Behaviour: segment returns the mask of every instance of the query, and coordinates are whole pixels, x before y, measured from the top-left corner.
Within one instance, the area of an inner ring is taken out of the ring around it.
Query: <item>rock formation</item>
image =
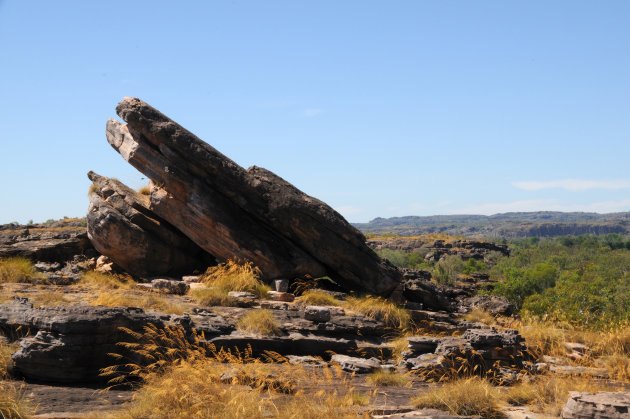
[[[630,393],[622,393],[602,392],[596,394],[572,391],[566,405],[562,411],[561,417],[565,419],[611,419],[626,418],[630,417]]]
[[[162,220],[149,210],[148,198],[129,188],[117,180],[101,176],[89,171],[88,176],[93,183],[89,193],[90,204],[87,217],[88,235],[94,246],[100,253],[110,258],[129,273],[140,276],[148,276],[191,273],[196,268],[202,269],[212,262],[213,258],[168,223]]]
[[[160,218],[167,221],[207,252],[220,259],[239,258],[250,260],[262,270],[265,279],[328,275],[347,288],[364,290],[387,297],[400,287],[401,275],[395,267],[379,258],[365,243],[365,237],[341,216],[326,204],[305,194],[270,171],[254,166],[246,170],[149,105],[136,98],[126,98],[117,106],[117,112],[127,125],[110,118],[107,124],[107,138],[110,144],[132,165],[151,179],[153,184],[148,208]]]

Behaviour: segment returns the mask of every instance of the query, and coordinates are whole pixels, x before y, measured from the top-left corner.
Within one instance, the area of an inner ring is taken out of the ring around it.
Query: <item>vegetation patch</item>
[[[505,417],[504,413],[500,410],[500,395],[498,390],[488,381],[478,377],[462,378],[443,384],[439,387],[418,396],[411,401],[416,408],[432,408],[446,410],[453,414],[460,415],[478,415],[484,418],[501,418]]]
[[[167,297],[158,294],[142,295],[137,295],[115,290],[107,293],[101,293],[89,300],[90,304],[95,305],[100,305],[112,307],[137,307],[146,310],[153,310],[171,314],[182,314],[188,309],[185,305]]]
[[[227,291],[213,287],[208,288],[202,288],[191,290],[189,294],[191,298],[195,303],[206,306],[238,306],[239,304],[237,300],[229,296]]]
[[[35,270],[32,262],[26,258],[16,257],[10,257],[12,258],[0,259],[0,282],[26,283],[30,283],[37,279],[42,279],[43,275]]]
[[[122,275],[108,274],[95,271],[88,271],[83,274],[81,279],[78,284],[81,285],[102,289],[130,289],[137,283],[128,275]]]
[[[370,374],[367,378],[368,382],[376,386],[391,386],[402,387],[408,384],[410,380],[408,375],[396,372],[392,372],[382,371],[379,370]]]
[[[261,271],[250,262],[244,262],[240,263],[229,259],[227,262],[210,268],[203,274],[201,279],[207,286],[216,288],[226,293],[230,291],[246,291],[254,293],[260,298],[266,298],[268,292],[271,288],[260,280],[261,275]]]
[[[366,316],[383,322],[390,327],[402,330],[408,330],[411,326],[411,317],[409,313],[406,309],[380,297],[365,296],[361,297],[349,297],[343,306],[365,315]]]
[[[251,333],[266,336],[277,336],[282,335],[282,331],[279,326],[271,311],[266,309],[257,309],[249,312],[239,319],[237,323],[237,329],[247,333]]]
[[[322,291],[312,290],[307,290],[296,300],[296,304],[301,305],[333,306],[341,306],[341,301],[337,299],[333,296],[327,293]]]

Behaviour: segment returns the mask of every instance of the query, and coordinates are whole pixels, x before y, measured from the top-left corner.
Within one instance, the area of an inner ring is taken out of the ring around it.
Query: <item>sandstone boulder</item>
[[[89,171],[88,176],[93,183],[89,193],[90,203],[87,218],[87,233],[94,247],[102,254],[108,257],[129,273],[139,276],[151,276],[190,273],[194,270],[203,268],[213,262],[213,258],[169,224],[154,214],[149,208],[148,198],[129,188],[116,179],[111,179]]]
[[[324,203],[305,194],[275,174],[262,168],[254,166],[246,170],[149,105],[136,98],[126,98],[117,106],[117,112],[127,125],[110,118],[107,124],[107,138],[111,145],[131,164],[153,181],[149,207],[157,215],[170,223],[205,250],[221,259],[240,258],[250,260],[262,270],[265,279],[328,275],[347,288],[364,290],[387,297],[400,286],[401,275],[394,266],[380,259],[365,243],[365,237],[339,214]]]
[[[578,392],[570,392],[570,396],[566,404],[561,413],[561,417],[565,419],[613,419],[630,418],[630,393],[624,392],[619,393],[603,392],[597,394]]]

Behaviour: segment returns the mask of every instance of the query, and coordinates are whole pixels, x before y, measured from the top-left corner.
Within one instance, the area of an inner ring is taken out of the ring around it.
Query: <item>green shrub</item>
[[[465,266],[463,260],[458,255],[448,255],[435,264],[433,272],[433,278],[438,284],[447,285],[453,285],[458,275],[463,272]]]

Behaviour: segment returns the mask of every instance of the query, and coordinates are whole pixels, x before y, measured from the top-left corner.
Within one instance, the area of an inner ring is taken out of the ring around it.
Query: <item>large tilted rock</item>
[[[196,269],[205,267],[213,261],[212,257],[181,233],[149,210],[148,198],[129,188],[117,180],[101,176],[89,171],[88,176],[93,183],[89,193],[90,204],[87,217],[88,235],[94,246],[100,253],[112,259],[121,267],[130,273],[141,276],[147,276],[190,273]]]
[[[239,258],[250,260],[261,269],[265,279],[329,275],[348,288],[359,289],[386,296],[400,287],[401,275],[394,266],[381,260],[365,243],[364,236],[328,205],[305,194],[273,173],[255,166],[246,170],[155,109],[136,98],[126,98],[117,106],[117,112],[127,125],[110,118],[107,124],[107,138],[111,145],[131,164],[153,181],[149,207],[156,214],[169,222],[209,253],[222,259]]]

